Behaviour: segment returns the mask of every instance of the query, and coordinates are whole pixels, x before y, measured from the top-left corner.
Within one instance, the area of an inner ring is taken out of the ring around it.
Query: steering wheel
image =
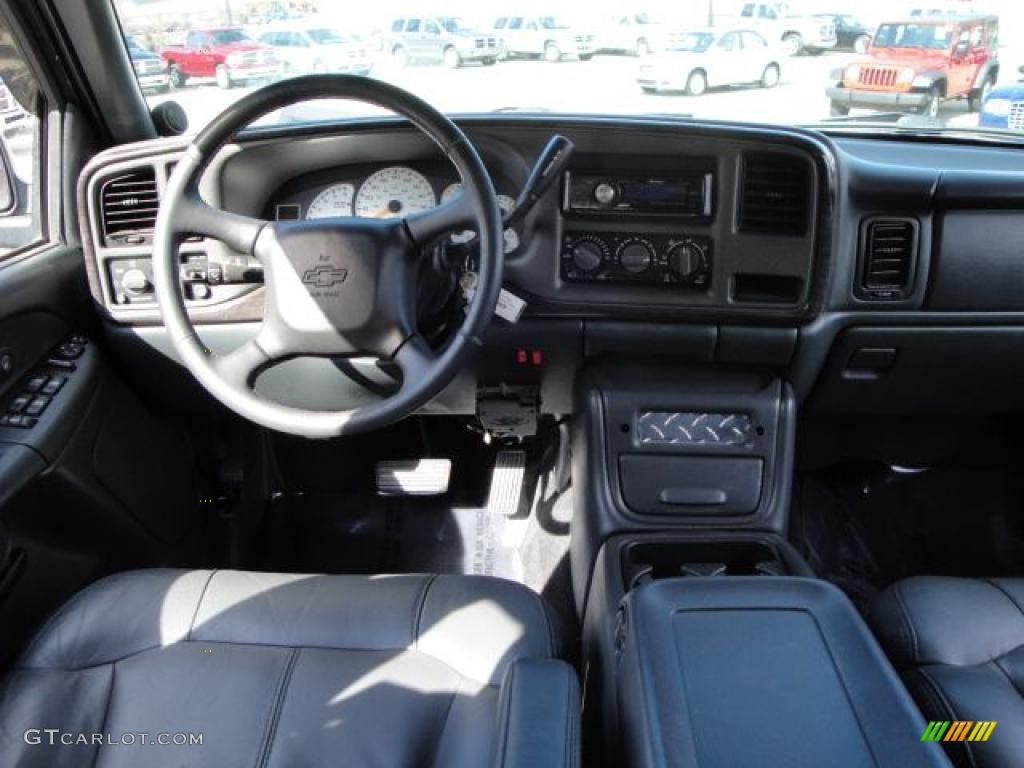
[[[423,100],[397,87],[362,76],[317,75],[286,80],[257,91],[228,107],[193,140],[171,175],[158,213],[153,244],[154,284],[162,318],[181,361],[217,400],[248,420],[274,430],[312,438],[326,438],[374,430],[409,416],[439,393],[455,377],[477,346],[493,317],[503,278],[503,227],[494,187],[481,159],[461,129]],[[459,172],[463,192],[444,204],[400,218],[378,219],[343,217],[300,221],[270,222],[215,209],[199,198],[198,181],[212,158],[239,131],[266,113],[306,100],[323,98],[351,99],[386,108],[408,119],[441,149]],[[179,248],[185,237],[201,235],[221,241],[234,250],[254,257],[263,265],[266,287],[264,318],[256,336],[228,355],[214,354],[203,345],[187,315],[181,287]],[[275,363],[302,355],[337,358],[371,356],[398,364],[403,382],[394,394],[371,404],[344,411],[319,411],[286,406],[254,391],[257,375]],[[448,231],[472,228],[479,234],[478,279],[463,322],[442,350],[435,352],[417,331],[416,281],[426,248]]]

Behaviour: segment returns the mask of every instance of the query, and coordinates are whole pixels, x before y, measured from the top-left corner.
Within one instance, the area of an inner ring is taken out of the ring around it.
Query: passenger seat
[[[970,579],[939,577],[914,577],[898,582],[876,596],[867,618],[927,720],[950,722],[942,741],[955,765],[973,767],[1024,766],[1024,579]],[[988,728],[978,723],[996,722],[987,740],[969,740],[983,737]],[[969,726],[952,727],[956,721],[971,721]]]

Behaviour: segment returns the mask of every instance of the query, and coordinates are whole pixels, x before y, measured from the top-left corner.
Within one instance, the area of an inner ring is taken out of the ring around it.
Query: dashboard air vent
[[[917,252],[917,224],[911,219],[873,219],[865,224],[862,242],[862,260],[863,268],[860,285],[862,297],[884,300],[902,299],[911,287]]]
[[[746,153],[743,158],[738,226],[741,233],[802,236],[807,233],[809,224],[811,175],[808,163],[800,157],[778,153]]]
[[[104,245],[115,245],[150,243],[155,225],[159,202],[154,168],[148,167],[115,177],[105,182],[101,188],[100,201]]]

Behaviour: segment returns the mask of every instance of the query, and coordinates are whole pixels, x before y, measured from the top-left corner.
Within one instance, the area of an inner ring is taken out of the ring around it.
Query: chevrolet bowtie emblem
[[[347,269],[323,265],[305,272],[302,279],[304,284],[318,288],[329,288],[337,284],[343,283],[347,279],[348,273]]]

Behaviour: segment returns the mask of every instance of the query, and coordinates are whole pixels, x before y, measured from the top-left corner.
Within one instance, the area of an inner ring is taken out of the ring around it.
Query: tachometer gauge
[[[308,208],[306,218],[314,219],[338,216],[353,216],[353,200],[355,193],[354,185],[347,183],[333,185],[321,191],[313,200]]]
[[[504,233],[504,252],[508,254],[516,250],[520,243],[518,233],[512,228],[507,228]],[[503,216],[507,216],[513,209],[515,205],[514,198],[500,193],[497,197],[498,206]],[[458,244],[468,242],[476,236],[473,230],[464,230],[451,234],[451,242]],[[441,199],[442,203],[447,201],[460,192],[462,187],[461,183],[453,183],[444,189]]]
[[[428,209],[434,206],[436,202],[434,191],[429,181],[420,173],[410,168],[395,166],[379,170],[366,179],[360,188],[355,200],[355,214],[360,217],[373,218],[393,218]]]

